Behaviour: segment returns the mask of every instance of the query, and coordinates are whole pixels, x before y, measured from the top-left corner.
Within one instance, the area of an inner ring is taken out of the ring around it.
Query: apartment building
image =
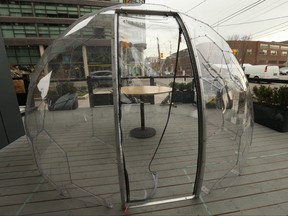
[[[241,65],[242,64],[247,63],[255,65],[264,64],[274,65],[278,65],[279,67],[286,66],[287,66],[288,62],[288,43],[286,42],[274,42],[252,41],[227,41],[234,53],[234,54]]]
[[[85,0],[32,0],[0,0],[0,29],[2,33],[8,58],[11,66],[16,66],[25,69],[36,64],[47,46],[63,31],[71,24],[80,17],[90,12],[121,3],[134,3],[145,2],[142,0]],[[91,53],[94,51],[87,49],[88,55],[94,55],[97,60],[97,53]],[[107,32],[103,32],[103,37],[109,37],[111,33]],[[111,48],[105,49],[105,43],[102,47],[102,53]],[[75,76],[81,76],[84,74],[75,74]],[[106,62],[110,62],[108,58]]]

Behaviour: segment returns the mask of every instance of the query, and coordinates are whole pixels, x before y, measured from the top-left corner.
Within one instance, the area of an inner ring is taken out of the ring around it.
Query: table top
[[[151,95],[158,94],[167,93],[172,91],[172,88],[164,86],[125,86],[121,88],[121,92],[128,95]]]

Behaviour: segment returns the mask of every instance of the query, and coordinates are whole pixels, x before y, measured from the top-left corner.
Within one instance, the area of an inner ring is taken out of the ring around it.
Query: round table
[[[164,86],[125,86],[121,88],[121,93],[128,95],[140,96],[140,105],[141,123],[141,127],[138,127],[131,130],[130,133],[131,136],[137,138],[147,138],[152,137],[156,134],[156,130],[154,128],[148,127],[145,126],[145,118],[144,107],[143,96],[148,95],[153,95],[157,94],[168,93],[172,91],[172,88]]]

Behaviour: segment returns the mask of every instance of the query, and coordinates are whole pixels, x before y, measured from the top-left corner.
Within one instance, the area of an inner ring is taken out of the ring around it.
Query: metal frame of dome
[[[198,124],[200,129],[198,131],[199,135],[198,139],[199,145],[197,165],[197,173],[196,175],[193,193],[191,196],[187,196],[179,198],[175,198],[163,201],[159,201],[136,205],[133,207],[140,207],[150,205],[160,204],[191,199],[199,196],[201,191],[204,173],[205,165],[205,152],[206,144],[205,140],[206,135],[205,118],[203,112],[204,100],[203,102],[201,94],[197,94],[197,101],[201,101],[201,103],[197,103],[198,109]],[[177,12],[173,12],[171,11],[167,12],[143,10],[115,9],[115,13],[117,18],[115,20],[115,27],[114,31],[117,32],[118,26],[118,19],[117,19],[120,14],[154,15],[163,16],[171,16],[175,18],[183,32],[183,35],[187,38],[189,38],[188,33],[183,22],[182,22],[181,18]],[[118,147],[117,149],[118,161],[121,165],[119,167],[119,172],[123,175],[119,175],[120,189],[122,191],[121,196],[123,209],[127,204],[127,197],[125,196],[126,186],[125,181],[123,160],[121,156],[121,134],[119,130],[120,126],[118,121],[115,125],[116,131],[118,131],[117,138],[118,136]],[[188,49],[191,54],[190,61],[195,64],[192,64],[194,71],[196,91],[198,92],[203,92],[203,90],[201,91],[201,85],[199,81],[199,76],[196,63],[194,60],[194,51],[191,43],[188,43]],[[118,64],[118,58],[114,58],[114,66],[113,70],[117,72]],[[114,104],[119,104],[116,102],[120,100],[120,95],[118,90],[115,98],[114,99]],[[119,108],[115,105],[115,119],[120,115]],[[113,49],[114,51],[113,56],[117,56],[117,46]],[[119,44],[118,38],[116,35],[116,41],[112,44]],[[116,75],[118,74],[114,73],[116,82],[116,86],[118,86]]]

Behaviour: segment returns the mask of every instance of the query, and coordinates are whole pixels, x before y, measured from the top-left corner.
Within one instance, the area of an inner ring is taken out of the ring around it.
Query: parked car
[[[278,66],[264,65],[251,65],[253,66],[248,66],[244,68],[245,75],[248,77],[253,78],[271,79],[279,79],[279,68]]]
[[[93,86],[94,88],[99,87],[111,87],[113,85],[112,78],[112,72],[108,70],[103,70],[101,71],[94,71],[90,73],[90,77],[92,78]]]
[[[283,67],[279,69],[280,74],[283,75],[288,75],[288,67]]]

